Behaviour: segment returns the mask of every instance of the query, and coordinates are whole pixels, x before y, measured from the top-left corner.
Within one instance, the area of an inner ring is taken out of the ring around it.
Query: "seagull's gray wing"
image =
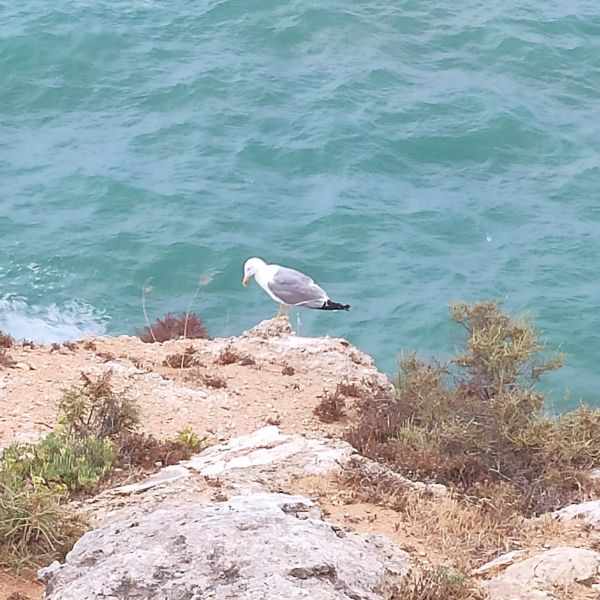
[[[279,267],[274,276],[272,281],[267,284],[273,295],[277,297],[282,303],[289,305],[303,306],[307,308],[321,308],[328,298],[327,293],[308,276],[296,270],[284,267]]]

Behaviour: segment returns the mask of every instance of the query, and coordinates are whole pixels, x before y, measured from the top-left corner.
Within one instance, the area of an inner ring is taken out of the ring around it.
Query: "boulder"
[[[409,571],[409,556],[381,536],[364,537],[346,533],[314,516],[313,502],[300,496],[260,492],[231,498],[227,502],[191,505],[176,509],[159,509],[137,521],[106,525],[83,536],[68,555],[65,564],[47,573],[46,600],[81,600],[86,597],[101,600],[210,600],[240,599],[251,600],[289,600],[299,598],[327,600],[377,600],[386,585],[395,583]]]
[[[600,500],[593,500],[591,501],[569,505],[553,513],[554,516],[560,520],[571,520],[578,519],[587,525],[595,529],[600,529]]]
[[[569,547],[558,547],[511,565],[501,575],[482,583],[484,588],[491,600],[533,600],[543,598],[555,598],[553,591],[554,586],[570,588],[577,583],[589,587],[600,581],[600,553],[589,549]]]
[[[254,432],[211,447],[181,464],[189,469],[209,478],[218,478],[238,486],[252,482],[266,483],[272,487],[301,476],[312,475],[322,475],[338,471],[349,457],[357,452],[349,443],[340,440],[321,438],[310,438],[302,436],[282,434],[276,426],[268,426]]]

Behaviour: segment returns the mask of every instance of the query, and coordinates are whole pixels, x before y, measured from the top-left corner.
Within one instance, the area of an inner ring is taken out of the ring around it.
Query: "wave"
[[[30,306],[23,298],[9,297],[0,299],[0,330],[8,333],[17,339],[26,339],[38,343],[51,343],[79,339],[87,335],[103,335],[106,331],[106,318],[92,306],[78,301],[71,301],[61,307],[55,304],[47,306]]]

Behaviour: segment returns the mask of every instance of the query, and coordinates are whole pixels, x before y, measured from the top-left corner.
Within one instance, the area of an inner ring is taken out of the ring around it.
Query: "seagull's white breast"
[[[265,292],[276,302],[281,304],[283,302],[273,294],[269,288],[268,283],[272,282],[279,267],[278,265],[265,265],[256,271],[255,277],[256,281]]]

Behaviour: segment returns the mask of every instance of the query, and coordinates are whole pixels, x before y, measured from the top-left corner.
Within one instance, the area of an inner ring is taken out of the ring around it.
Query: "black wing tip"
[[[350,307],[350,305],[349,304],[345,304],[334,302],[330,300],[327,300],[323,305],[320,310],[340,310],[349,311]]]

